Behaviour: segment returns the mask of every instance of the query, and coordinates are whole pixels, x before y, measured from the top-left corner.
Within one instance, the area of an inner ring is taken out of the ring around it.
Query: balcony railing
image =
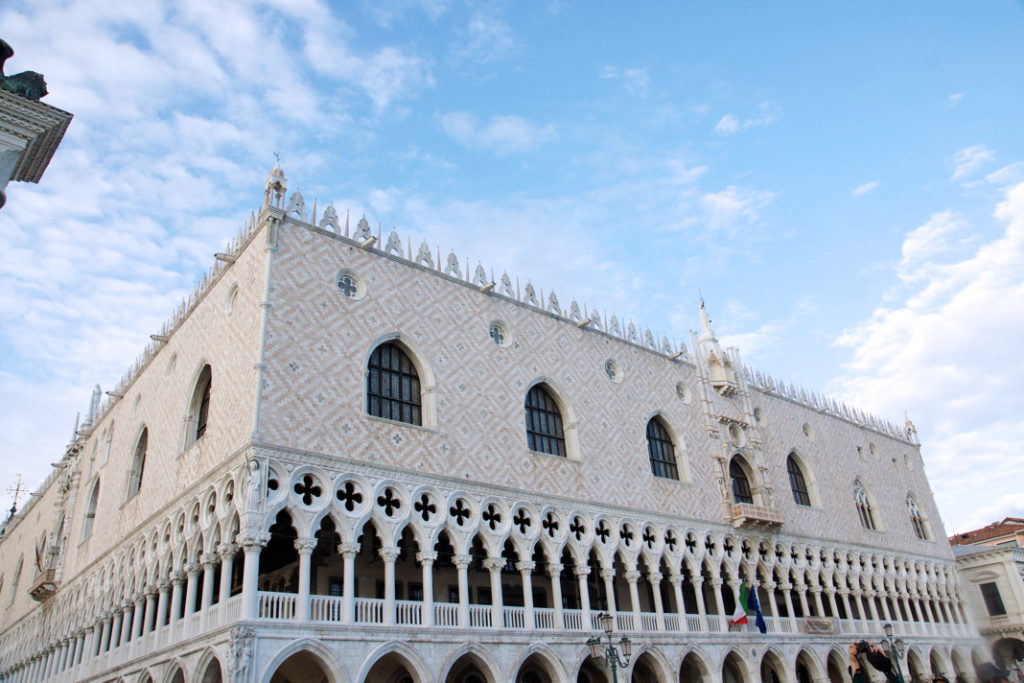
[[[782,513],[778,508],[761,506],[745,503],[735,503],[731,509],[733,526],[738,527],[742,526],[769,529],[781,527],[783,523]]]

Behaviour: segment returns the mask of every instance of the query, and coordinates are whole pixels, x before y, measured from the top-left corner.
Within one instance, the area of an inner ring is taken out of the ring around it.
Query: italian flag
[[[735,610],[732,616],[729,620],[729,623],[739,625],[748,624],[749,600],[749,586],[745,581],[741,586],[739,594],[737,597]]]

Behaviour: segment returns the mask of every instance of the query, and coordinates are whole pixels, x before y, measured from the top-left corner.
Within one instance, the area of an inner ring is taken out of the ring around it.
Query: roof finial
[[[287,180],[283,171],[280,165],[280,156],[277,152],[273,152],[276,160],[275,165],[269,174],[265,184],[265,192],[264,207],[274,206],[277,208],[283,208],[284,198],[287,188]]]

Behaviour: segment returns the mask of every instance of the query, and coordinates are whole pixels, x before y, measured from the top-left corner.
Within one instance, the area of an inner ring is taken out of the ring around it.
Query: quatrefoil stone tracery
[[[304,505],[311,505],[315,498],[319,498],[322,494],[322,488],[316,484],[316,480],[310,475],[305,475],[301,482],[296,483],[293,488],[294,492],[300,496]]]

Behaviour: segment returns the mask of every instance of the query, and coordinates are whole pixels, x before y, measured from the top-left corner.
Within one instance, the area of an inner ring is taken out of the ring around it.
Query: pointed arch
[[[907,493],[906,503],[910,520],[916,536],[922,540],[931,540],[930,528],[926,517],[918,506],[912,493]]]
[[[485,683],[497,683],[499,679],[495,672],[503,671],[503,667],[490,651],[477,643],[466,643],[452,652],[442,666],[438,680],[447,683],[467,683],[472,676],[467,675],[470,669],[475,669],[483,678]]]
[[[787,473],[790,486],[794,501],[797,505],[809,507],[814,504],[812,494],[801,458],[800,459],[795,451],[789,453],[786,463]]]
[[[184,447],[188,447],[200,439],[207,431],[209,424],[209,414],[212,392],[212,366],[207,363],[202,366],[194,383],[191,397],[188,406],[188,418],[186,422],[186,431]]]
[[[82,536],[82,540],[89,538],[92,534],[97,513],[100,490],[100,479],[96,478],[93,483],[88,494],[85,512],[83,520]]]
[[[134,498],[139,492],[141,488],[148,449],[149,434],[147,425],[143,425],[136,442],[127,478],[126,501]]]
[[[853,495],[858,514],[861,524],[865,529],[874,530],[878,529],[874,513],[874,507],[870,496],[860,479],[854,481],[853,491]]]
[[[559,403],[546,383],[541,382],[533,385],[527,392],[524,405],[527,442],[528,450],[563,457],[567,457],[567,452],[562,413]]]
[[[427,683],[433,680],[429,665],[417,650],[406,642],[400,641],[391,641],[382,644],[373,650],[364,660],[355,680],[362,681],[370,680],[370,675],[373,670],[394,660],[393,664],[397,666],[403,666],[412,676],[414,683]]]
[[[366,367],[366,411],[371,416],[420,426],[424,424],[421,380],[417,365],[402,344],[395,341],[387,341],[379,344],[372,349]]]
[[[751,473],[749,465],[744,457],[737,453],[731,459],[729,463],[729,475],[731,483],[731,487],[733,503],[740,503],[753,504],[754,500],[751,483]]]
[[[267,683],[276,683],[287,679],[283,676],[278,676],[282,669],[287,670],[290,660],[300,662],[304,659],[311,659],[313,663],[319,667],[324,677],[328,683],[345,683],[351,680],[341,660],[325,645],[321,641],[310,638],[301,638],[288,643],[272,657],[257,680]]]
[[[680,479],[677,461],[675,444],[670,430],[662,416],[655,415],[647,422],[646,435],[651,471],[654,476],[664,478],[676,480]]]

